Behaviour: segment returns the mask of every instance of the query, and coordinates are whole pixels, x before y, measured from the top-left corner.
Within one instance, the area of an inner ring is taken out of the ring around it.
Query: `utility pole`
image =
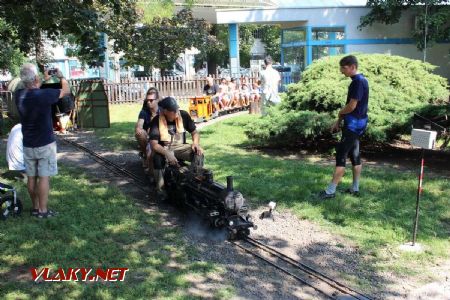
[[[428,27],[427,20],[428,6],[428,2],[429,1],[425,0],[425,21],[424,38],[424,43],[423,58],[423,62],[426,62],[427,50],[427,39]]]
[[[108,44],[108,38],[107,34],[102,32],[101,34],[100,41],[100,46],[104,48],[104,52],[100,55],[104,57],[103,68],[104,75],[100,77],[104,77],[104,79],[108,81],[109,79],[109,63]]]

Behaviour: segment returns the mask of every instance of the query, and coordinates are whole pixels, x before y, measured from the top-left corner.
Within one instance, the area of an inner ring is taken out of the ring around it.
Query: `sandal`
[[[39,215],[39,210],[37,209],[31,209],[30,212],[30,216],[34,217],[38,217]]]
[[[43,213],[39,213],[38,216],[38,218],[50,218],[55,217],[58,213],[55,211],[51,210],[47,210],[47,212]]]

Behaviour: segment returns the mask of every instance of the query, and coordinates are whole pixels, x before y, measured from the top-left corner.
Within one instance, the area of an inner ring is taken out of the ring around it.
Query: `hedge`
[[[449,95],[447,79],[432,73],[436,67],[431,64],[398,56],[379,54],[355,54],[359,62],[359,71],[368,79],[370,88],[369,103],[369,126],[364,138],[373,143],[388,142],[409,131],[413,113],[423,111],[428,106],[448,106],[448,99]],[[329,138],[329,127],[336,118],[338,112],[345,104],[347,90],[351,80],[340,73],[339,68],[339,60],[344,56],[331,56],[313,62],[302,74],[302,79],[299,83],[289,85],[281,105],[271,110],[268,115],[248,124],[246,132],[250,139],[259,144],[280,144],[304,142],[308,143],[323,138]]]

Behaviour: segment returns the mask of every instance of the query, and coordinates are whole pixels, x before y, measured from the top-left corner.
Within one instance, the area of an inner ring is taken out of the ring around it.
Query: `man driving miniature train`
[[[172,165],[177,165],[179,160],[193,162],[194,160],[201,165],[203,161],[203,150],[199,144],[200,137],[195,125],[188,112],[180,109],[175,99],[171,97],[167,97],[159,102],[160,111],[160,115],[155,117],[151,123],[149,137],[152,149],[156,152],[153,159],[154,165],[154,173],[156,189],[160,197],[164,197],[162,190],[164,183],[163,174],[166,162]],[[186,131],[190,133],[192,137],[192,144],[186,144]]]

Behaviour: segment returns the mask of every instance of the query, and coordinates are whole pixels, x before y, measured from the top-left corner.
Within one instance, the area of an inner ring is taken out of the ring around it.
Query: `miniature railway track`
[[[87,153],[93,157],[95,161],[106,167],[107,169],[119,175],[123,176],[132,180],[136,185],[140,189],[145,192],[149,192],[148,183],[141,178],[135,174],[121,167],[115,163],[107,159],[95,152],[77,143],[66,138],[60,137],[60,139],[76,148],[77,148]]]
[[[250,237],[247,237],[240,241],[231,241],[231,243],[246,252],[260,259],[279,270],[292,277],[303,284],[312,288],[328,298],[333,299],[349,299],[370,300],[371,298],[347,286],[311,267],[288,256]]]
[[[244,251],[260,259],[279,270],[292,277],[303,284],[312,288],[328,298],[333,299],[351,299],[368,300],[372,299],[361,293],[314,269],[309,266],[290,257],[250,237],[247,237],[242,240],[229,242]],[[131,180],[137,187],[146,192],[149,192],[148,183],[138,176],[107,159],[95,152],[73,141],[60,137],[66,143],[90,155],[99,163],[115,173]]]

